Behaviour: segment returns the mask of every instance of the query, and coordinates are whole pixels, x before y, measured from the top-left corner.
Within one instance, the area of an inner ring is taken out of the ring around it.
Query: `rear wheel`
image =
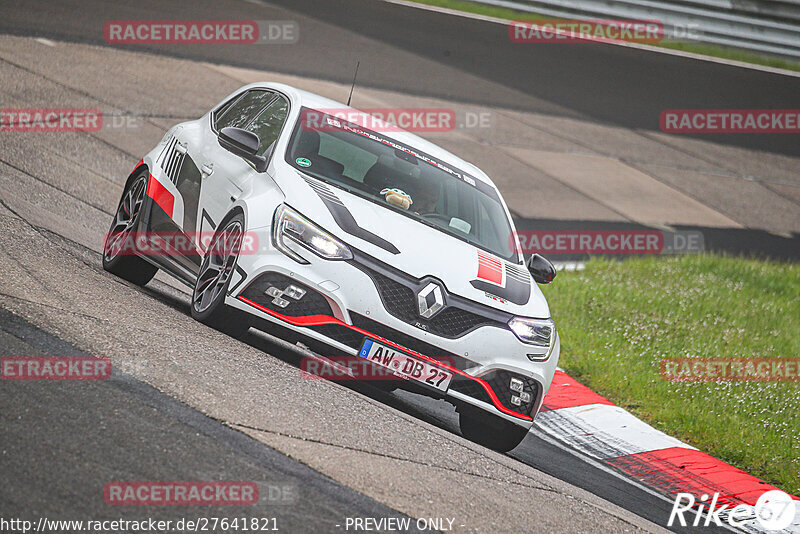
[[[191,313],[194,319],[234,337],[239,337],[245,334],[250,326],[247,314],[224,304],[232,276],[236,266],[244,232],[244,217],[237,213],[230,218],[217,230],[202,262],[192,296]]]
[[[145,168],[130,183],[124,191],[112,224],[104,242],[103,259],[103,268],[107,271],[137,285],[146,285],[154,276],[159,269],[135,254],[135,232],[138,226],[144,204],[145,194],[147,183],[147,172]]]
[[[462,436],[471,441],[500,452],[508,452],[520,444],[527,434],[528,430],[515,424],[477,409],[462,408],[459,412],[459,424]]]

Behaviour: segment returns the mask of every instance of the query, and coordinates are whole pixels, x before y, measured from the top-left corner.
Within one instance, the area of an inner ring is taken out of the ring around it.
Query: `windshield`
[[[491,186],[422,152],[358,125],[334,117],[320,111],[303,108],[292,136],[286,158],[288,163],[303,172],[420,221],[450,235],[473,244],[507,260],[517,263],[518,258],[511,245],[512,231],[496,190]]]

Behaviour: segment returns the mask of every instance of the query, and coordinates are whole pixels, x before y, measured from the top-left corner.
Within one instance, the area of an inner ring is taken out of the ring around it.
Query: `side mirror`
[[[528,268],[534,280],[540,284],[547,284],[553,281],[557,274],[555,267],[549,260],[538,254],[533,254],[528,261]]]
[[[257,155],[260,145],[260,141],[258,135],[240,128],[231,127],[227,127],[220,130],[218,137],[218,141],[221,147],[251,162],[255,165],[256,171],[260,173],[265,171],[267,166],[267,157]]]

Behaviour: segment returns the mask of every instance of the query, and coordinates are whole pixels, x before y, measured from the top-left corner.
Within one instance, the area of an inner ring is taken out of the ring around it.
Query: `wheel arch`
[[[217,226],[217,229],[223,228],[236,214],[241,214],[244,220],[244,230],[247,231],[247,214],[244,206],[240,204],[236,204],[230,209]]]
[[[130,185],[134,179],[142,170],[142,169],[146,169],[149,175],[149,166],[143,161],[145,160],[140,160],[138,164],[135,167],[126,180],[123,191],[127,189]]]

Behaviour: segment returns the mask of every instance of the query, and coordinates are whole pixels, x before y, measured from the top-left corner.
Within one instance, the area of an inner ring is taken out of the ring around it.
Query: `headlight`
[[[551,319],[538,319],[519,317],[514,317],[508,322],[508,326],[521,341],[532,346],[531,353],[528,354],[528,358],[533,361],[537,361],[546,360],[551,354],[553,350],[556,338],[556,327],[555,322]]]
[[[298,253],[304,248],[325,259],[332,260],[345,260],[352,259],[352,254],[345,244],[326,232],[286,205],[282,205],[276,210],[273,222],[272,235],[273,242],[276,247],[288,256],[302,264],[310,263]]]

